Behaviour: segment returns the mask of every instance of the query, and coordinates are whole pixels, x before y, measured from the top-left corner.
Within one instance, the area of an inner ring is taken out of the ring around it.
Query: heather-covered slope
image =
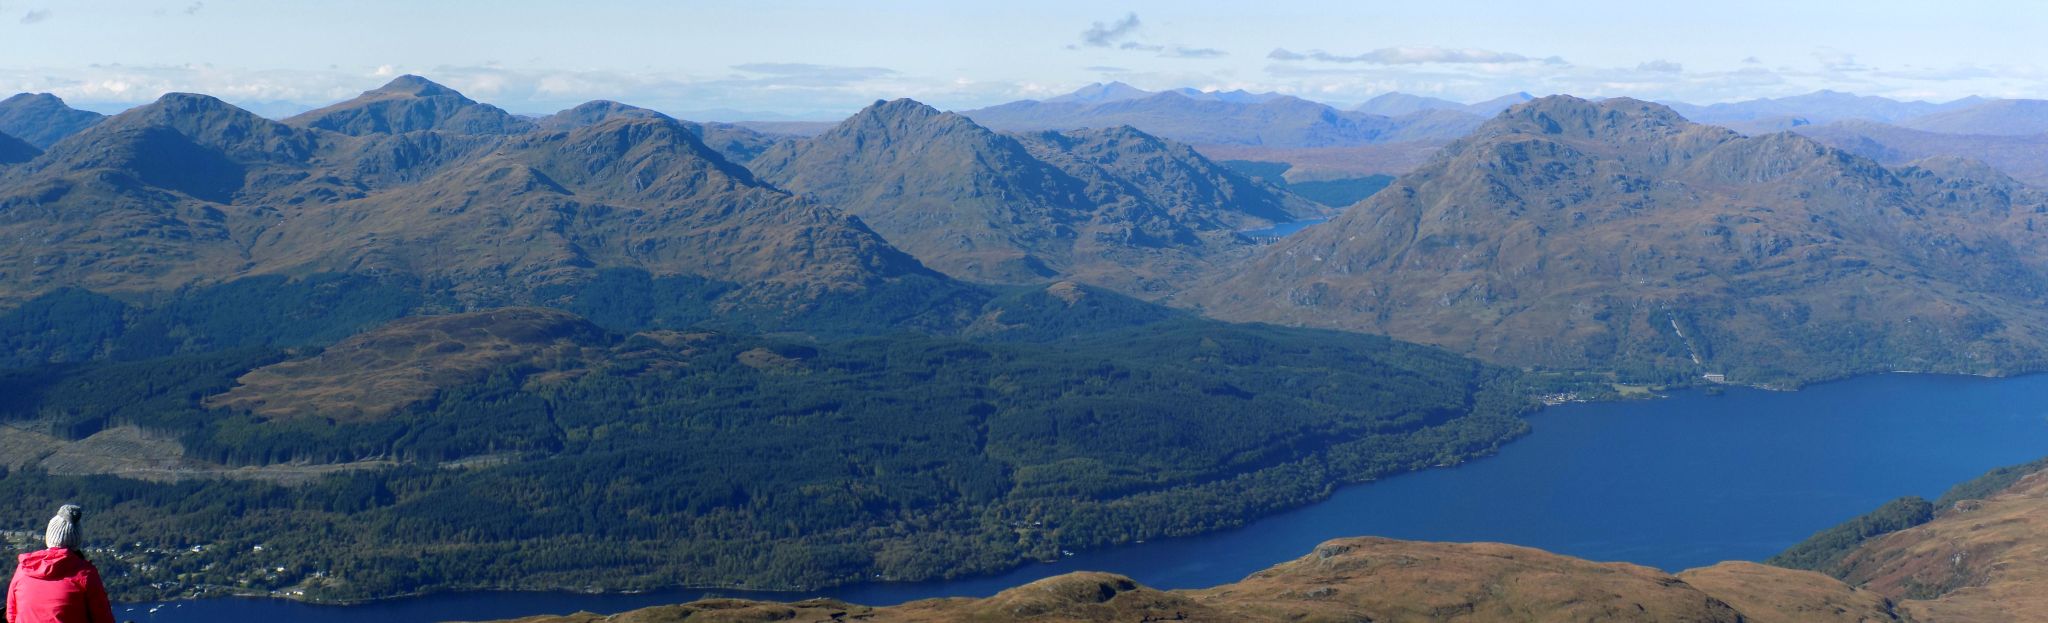
[[[2037,368],[2048,340],[2046,240],[2029,224],[2045,206],[2041,196],[1987,169],[1940,162],[1895,171],[1788,133],[1748,138],[1720,128],[1689,123],[1663,106],[1620,98],[1598,103],[1555,96],[1516,107],[1334,221],[1278,243],[1219,283],[1182,298],[1219,316],[1371,331],[1448,347],[1502,363],[1628,369],[1648,375],[1726,373],[1732,382],[1781,383],[1897,369],[1995,373]]]

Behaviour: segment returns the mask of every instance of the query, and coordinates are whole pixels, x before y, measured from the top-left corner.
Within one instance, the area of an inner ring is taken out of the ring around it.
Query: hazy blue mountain
[[[1823,90],[1803,95],[1779,98],[1767,98],[1707,105],[1667,102],[1668,106],[1694,122],[1716,124],[1747,122],[1776,117],[1797,117],[1816,123],[1853,119],[1893,122],[1938,112],[1966,107],[1982,101],[1977,98],[1967,98],[1945,103],[1933,103],[1921,101],[1902,101],[1876,96],[1863,96],[1829,90]]]
[[[1088,103],[1097,103],[1141,98],[1154,94],[1152,92],[1140,89],[1121,82],[1111,82],[1107,83],[1092,83],[1070,93],[1042,100],[1048,103],[1065,103],[1069,102]]]
[[[1521,104],[1535,99],[1531,94],[1524,92],[1517,92],[1469,105],[1464,110],[1469,113],[1489,118],[1498,114],[1513,106]]]
[[[2048,134],[2048,100],[2024,99],[1985,100],[1966,107],[1948,109],[1908,119],[1898,125],[1911,129],[1950,134],[2016,136]]]
[[[1830,124],[1801,126],[1792,130],[1827,145],[1890,165],[1906,165],[1928,158],[1951,157],[1979,161],[2023,182],[2048,188],[2048,134],[2014,135],[1937,133],[1866,121],[1842,121]]]
[[[21,93],[0,101],[0,133],[13,136],[40,149],[47,149],[58,141],[100,121],[105,116],[98,113],[71,108],[56,96],[46,93]]]
[[[1466,108],[1466,104],[1439,98],[1395,92],[1389,92],[1375,97],[1353,108],[1354,111],[1384,116],[1395,117],[1428,110],[1461,110]]]
[[[1290,96],[1236,95],[1196,98],[1177,92],[1165,92],[1145,97],[1096,103],[1020,101],[961,113],[985,126],[1004,131],[1039,131],[1127,125],[1149,134],[1196,145],[1254,145],[1274,147],[1334,147],[1408,141],[1447,140],[1460,136],[1485,120],[1481,116],[1447,117],[1453,111],[1423,111],[1425,116],[1396,118],[1342,110]]]

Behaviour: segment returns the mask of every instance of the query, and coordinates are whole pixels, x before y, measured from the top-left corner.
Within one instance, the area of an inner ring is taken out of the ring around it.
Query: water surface
[[[1425,471],[1343,489],[1324,502],[1265,518],[1238,530],[1081,553],[1056,563],[1031,565],[1002,575],[947,582],[861,585],[807,593],[676,590],[634,595],[588,595],[545,593],[471,593],[438,595],[346,607],[323,607],[268,600],[216,599],[169,605],[157,613],[116,607],[121,618],[142,621],[388,621],[396,623],[500,618],[581,611],[608,613],[717,595],[785,600],[824,595],[875,606],[939,596],[983,596],[1043,577],[1079,570],[1120,572],[1156,588],[1193,588],[1231,582],[1268,566],[1298,557],[1326,539],[1365,535],[1424,540],[1509,542],[1602,561],[1634,562],[1675,571],[1725,560],[1761,560],[1813,533],[1904,495],[1937,496],[1950,486],[1994,468],[2048,456],[2048,374],[2007,379],[1893,374],[1864,377],[1786,393],[1734,388],[1719,395],[1687,390],[1664,400],[1565,405],[1531,416],[1534,432],[1493,456],[1456,468]]]

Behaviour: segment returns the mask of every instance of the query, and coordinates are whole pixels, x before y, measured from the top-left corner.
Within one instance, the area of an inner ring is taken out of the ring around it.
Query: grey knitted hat
[[[48,548],[76,548],[79,543],[79,525],[82,510],[79,506],[67,504],[61,507],[50,521],[47,528],[45,542]]]

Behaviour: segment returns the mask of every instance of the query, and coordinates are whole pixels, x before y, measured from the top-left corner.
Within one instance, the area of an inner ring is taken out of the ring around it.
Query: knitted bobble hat
[[[67,504],[61,507],[51,519],[47,527],[45,543],[48,548],[76,548],[79,542],[79,530],[78,526],[82,510],[79,506]]]

